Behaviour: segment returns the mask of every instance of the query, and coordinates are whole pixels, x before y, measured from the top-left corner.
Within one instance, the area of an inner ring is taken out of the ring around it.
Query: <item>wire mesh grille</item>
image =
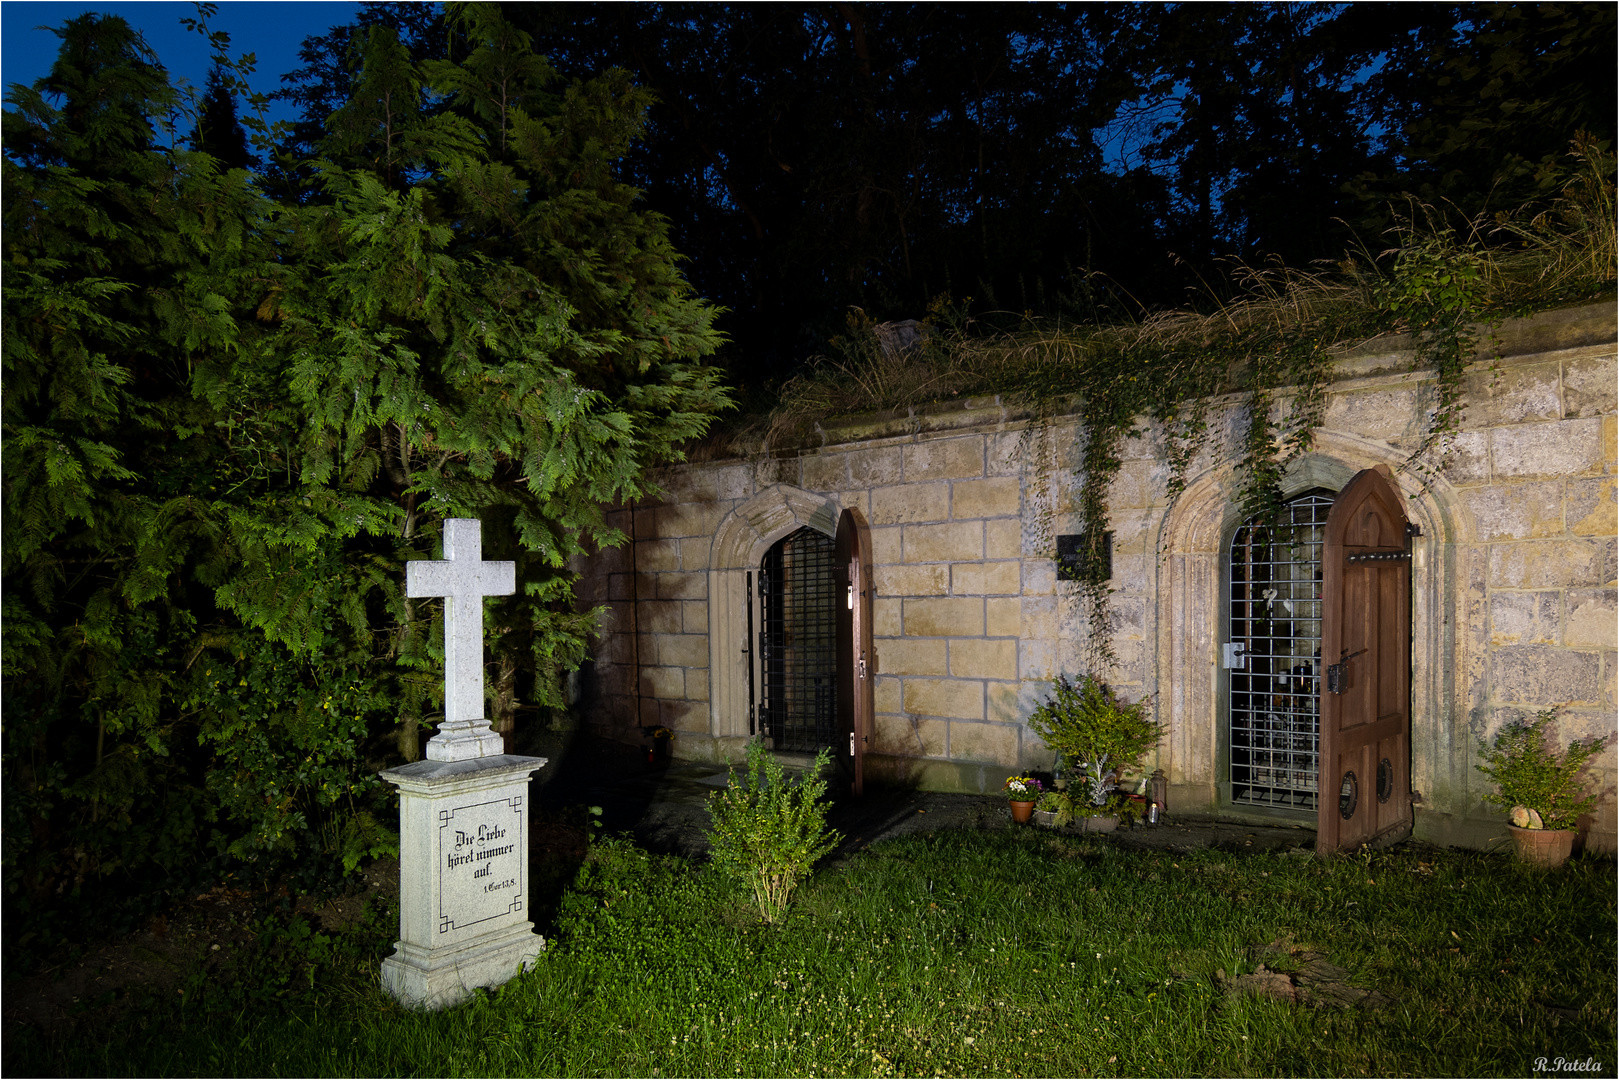
[[[832,743],[836,716],[836,659],[833,566],[835,544],[832,538],[806,527],[782,539],[767,552],[760,567],[761,618],[762,717],[777,750],[814,752]]]
[[[1326,519],[1334,500],[1332,493],[1312,492],[1286,502],[1274,526],[1252,518],[1237,533],[1231,548],[1231,642],[1245,645],[1245,666],[1230,673],[1230,759],[1233,802],[1314,811],[1318,802],[1319,696],[1321,634],[1321,561]]]

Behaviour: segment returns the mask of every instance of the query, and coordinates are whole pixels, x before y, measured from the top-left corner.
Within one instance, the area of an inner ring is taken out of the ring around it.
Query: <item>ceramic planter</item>
[[[1508,824],[1513,839],[1516,855],[1520,861],[1547,868],[1560,867],[1570,858],[1574,840],[1577,835],[1576,830],[1526,829]]]
[[[1081,826],[1083,831],[1089,833],[1111,833],[1115,831],[1119,823],[1119,817],[1113,814],[1077,818],[1075,824]]]
[[[1027,801],[1009,801],[1013,819],[1015,823],[1023,824],[1029,821],[1036,805],[1033,800]]]
[[[1033,815],[1034,822],[1038,825],[1047,828],[1055,828],[1058,811],[1044,811],[1036,810]]]

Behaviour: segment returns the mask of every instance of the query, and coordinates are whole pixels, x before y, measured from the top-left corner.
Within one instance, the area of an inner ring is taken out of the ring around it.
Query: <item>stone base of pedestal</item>
[[[499,987],[523,970],[531,969],[544,948],[544,939],[532,931],[532,923],[526,922],[452,946],[427,949],[402,941],[396,942],[396,952],[381,963],[381,981],[384,991],[408,1008],[435,1010],[451,1007],[469,998],[475,989]]]
[[[452,761],[423,760],[380,774],[400,792],[400,934],[395,953],[382,963],[383,989],[410,1008],[440,1009],[467,999],[476,987],[497,987],[534,962],[545,946],[528,917],[528,775],[546,763],[545,759],[503,755]]]

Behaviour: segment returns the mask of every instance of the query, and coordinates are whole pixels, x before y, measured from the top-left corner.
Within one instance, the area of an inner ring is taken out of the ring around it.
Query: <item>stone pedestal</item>
[[[502,754],[455,761],[423,760],[379,774],[400,791],[400,936],[395,953],[382,962],[382,986],[392,997],[411,1008],[440,1009],[467,999],[476,987],[497,987],[534,962],[545,945],[528,918],[528,786],[530,773],[546,764],[546,759]]]

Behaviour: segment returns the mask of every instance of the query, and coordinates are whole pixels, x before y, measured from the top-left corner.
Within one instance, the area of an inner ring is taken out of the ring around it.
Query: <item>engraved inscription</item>
[[[445,933],[522,910],[522,880],[526,857],[521,849],[523,800],[518,796],[456,808],[440,814],[439,845],[439,933]]]

